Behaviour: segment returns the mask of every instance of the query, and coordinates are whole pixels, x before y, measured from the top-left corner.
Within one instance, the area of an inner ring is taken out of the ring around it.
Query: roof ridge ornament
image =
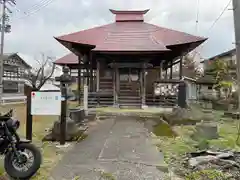
[[[116,15],[119,14],[137,14],[135,15],[139,14],[142,14],[143,15],[147,13],[150,9],[140,10],[117,10],[109,9],[110,11],[111,12]]]
[[[143,15],[147,13],[149,10],[150,9],[142,10],[116,10],[110,9],[110,13],[111,12],[116,15],[116,22],[133,22],[135,21],[140,22],[138,21],[143,22],[144,20],[144,19]]]

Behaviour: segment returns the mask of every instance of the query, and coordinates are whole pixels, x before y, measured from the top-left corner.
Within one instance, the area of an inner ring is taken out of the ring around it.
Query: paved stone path
[[[71,180],[78,177],[81,180],[100,180],[109,179],[114,176],[116,180],[164,180],[163,175],[164,173],[155,167],[163,166],[163,158],[162,154],[158,152],[156,148],[150,141],[149,134],[142,123],[133,119],[118,116],[113,118],[101,121],[89,135],[85,140],[79,143],[63,157],[62,161],[59,164],[53,171],[52,176],[55,180]]]

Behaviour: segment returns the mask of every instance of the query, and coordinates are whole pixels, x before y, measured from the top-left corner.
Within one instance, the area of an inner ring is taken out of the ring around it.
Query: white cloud
[[[26,18],[18,19],[16,18],[24,16],[24,11],[26,12],[34,4],[40,2],[39,0],[22,0],[17,2],[17,7],[21,12],[16,13],[12,21],[12,32],[6,36],[5,48],[5,52],[21,52],[32,59],[41,52],[50,53],[57,57],[61,57],[69,51],[56,41],[53,37],[63,34],[69,33],[99,25],[110,23],[113,21],[114,17],[109,11],[110,8],[117,9],[144,9],[149,8],[150,10],[146,17],[146,21],[162,26],[175,29],[202,36],[209,36],[209,40],[204,45],[201,49],[203,57],[214,55],[232,47],[233,47],[234,37],[232,15],[232,11],[228,10],[214,27],[209,35],[207,31],[213,22],[227,4],[226,0],[207,0],[209,1],[200,0],[199,11],[199,20],[198,31],[196,31],[197,0],[140,0],[67,0],[54,0],[53,3],[42,9],[33,15]]]

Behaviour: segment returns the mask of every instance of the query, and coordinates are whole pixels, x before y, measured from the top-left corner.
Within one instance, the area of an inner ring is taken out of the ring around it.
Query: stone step
[[[113,87],[99,87],[99,90],[103,90],[106,91],[104,90],[109,91],[113,91]]]
[[[140,93],[140,89],[121,89],[119,90],[120,94],[122,92],[136,92]]]
[[[113,82],[109,82],[111,81],[107,82],[99,82],[99,84],[113,84]]]
[[[124,99],[126,100],[119,100],[120,105],[121,104],[123,103],[126,104],[136,104],[134,103],[138,104],[142,102],[141,100],[130,100]]]
[[[124,108],[128,109],[132,109],[141,108],[141,104],[119,104],[119,108],[126,109]]]
[[[119,89],[122,90],[130,90],[135,89],[136,90],[140,90],[140,88],[138,87],[131,87],[133,86],[128,87],[124,86],[120,86]]]
[[[110,83],[100,83],[99,86],[113,86],[113,83],[109,82]]]
[[[123,98],[132,97],[142,97],[137,93],[123,93],[119,94],[119,97],[125,97]]]
[[[118,98],[119,100],[124,99],[131,99],[129,100],[133,99],[137,100],[141,100],[141,97],[139,96],[119,96]]]

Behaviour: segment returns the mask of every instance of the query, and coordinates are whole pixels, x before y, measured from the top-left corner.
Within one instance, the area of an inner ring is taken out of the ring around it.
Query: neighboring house
[[[200,63],[203,63],[203,66],[205,71],[209,69],[210,67],[211,69],[211,61],[218,60],[216,59],[221,60],[223,60],[229,64],[231,66],[229,67],[237,65],[236,64],[236,49],[232,49],[230,50],[225,52],[214,56],[203,61]]]
[[[196,84],[197,82],[198,90],[198,99],[201,100],[206,100],[215,99],[217,97],[217,93],[215,89],[214,88],[214,84],[216,84],[216,80],[215,79],[212,75],[208,74],[203,74],[205,75],[197,79]]]
[[[3,101],[9,101],[11,102],[19,100],[25,99],[24,92],[24,86],[25,82],[24,75],[26,71],[31,69],[31,66],[24,61],[17,53],[11,53],[9,54],[4,54],[3,61]]]
[[[216,83],[213,76],[209,73],[209,71],[212,67],[212,62],[216,60],[221,60],[227,63],[230,68],[229,71],[229,78],[236,77],[236,49],[232,49],[230,50],[214,56],[203,61],[200,63],[203,63],[204,72],[204,76],[200,79],[201,83],[200,94],[203,96],[209,96],[211,93],[211,96],[217,96],[217,94],[215,90],[213,89],[213,85]],[[236,85],[234,84],[233,83],[232,91],[235,91],[236,89]],[[220,96],[224,96],[224,93],[222,89],[220,92],[221,93]],[[207,95],[208,93],[209,95]]]
[[[236,77],[236,63],[237,65],[236,56],[236,49],[232,49],[232,50],[227,51],[223,53],[216,55],[201,62],[202,64],[203,62],[204,72],[206,72],[212,68],[212,66],[211,65],[214,60],[219,60],[223,61],[228,64],[229,68],[229,72],[231,76]]]

